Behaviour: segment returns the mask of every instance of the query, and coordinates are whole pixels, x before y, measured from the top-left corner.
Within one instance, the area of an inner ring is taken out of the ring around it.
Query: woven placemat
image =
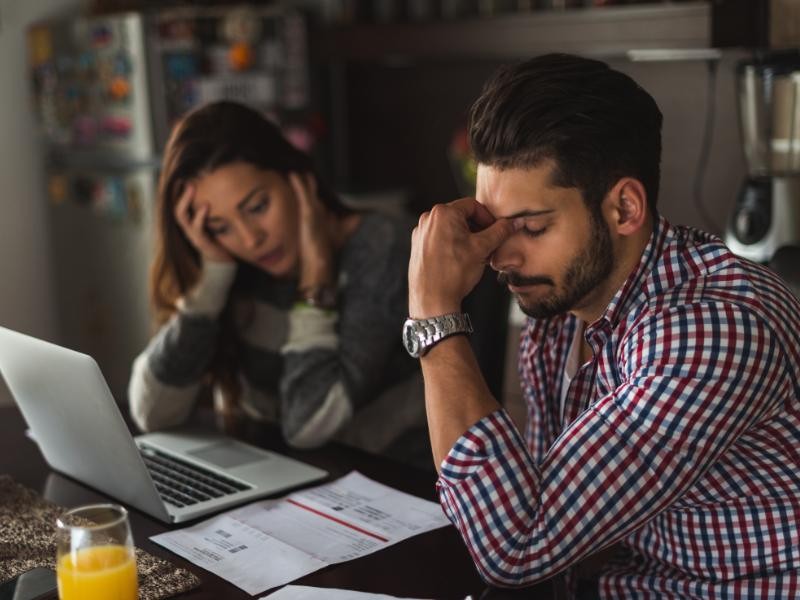
[[[47,567],[55,570],[55,520],[66,509],[46,500],[32,490],[17,483],[8,475],[0,475],[0,583],[35,567]],[[167,561],[136,548],[140,600],[161,600],[195,588],[200,584],[199,579],[187,570],[174,566]]]

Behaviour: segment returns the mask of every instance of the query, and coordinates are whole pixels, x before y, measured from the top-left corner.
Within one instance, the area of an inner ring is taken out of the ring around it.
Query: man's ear
[[[629,236],[639,231],[647,222],[648,212],[647,195],[643,185],[640,181],[634,178],[623,177],[610,190],[604,201],[606,217],[611,228],[622,236]]]

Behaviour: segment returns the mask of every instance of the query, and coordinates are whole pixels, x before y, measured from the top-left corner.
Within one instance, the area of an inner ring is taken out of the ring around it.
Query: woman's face
[[[265,170],[246,162],[235,162],[197,176],[193,206],[195,211],[206,204],[209,208],[205,226],[208,233],[222,248],[236,258],[260,268],[276,277],[287,277],[295,272],[298,262],[298,217],[296,200],[287,179],[277,171]]]

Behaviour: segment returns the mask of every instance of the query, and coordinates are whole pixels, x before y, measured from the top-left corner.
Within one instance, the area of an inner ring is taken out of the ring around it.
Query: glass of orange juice
[[[127,511],[124,507],[112,504],[96,504],[74,508],[59,516],[56,523],[57,561],[57,581],[60,600],[138,600],[138,586],[135,553]]]

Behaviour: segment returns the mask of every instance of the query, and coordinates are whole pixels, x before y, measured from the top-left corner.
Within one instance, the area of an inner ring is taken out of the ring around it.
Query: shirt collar
[[[647,297],[646,284],[662,253],[665,244],[671,230],[671,226],[663,216],[658,215],[648,243],[643,252],[638,265],[631,273],[612,299],[603,314],[590,328],[599,330],[604,329],[609,330],[616,326],[624,315],[628,313],[634,306],[644,301]]]

